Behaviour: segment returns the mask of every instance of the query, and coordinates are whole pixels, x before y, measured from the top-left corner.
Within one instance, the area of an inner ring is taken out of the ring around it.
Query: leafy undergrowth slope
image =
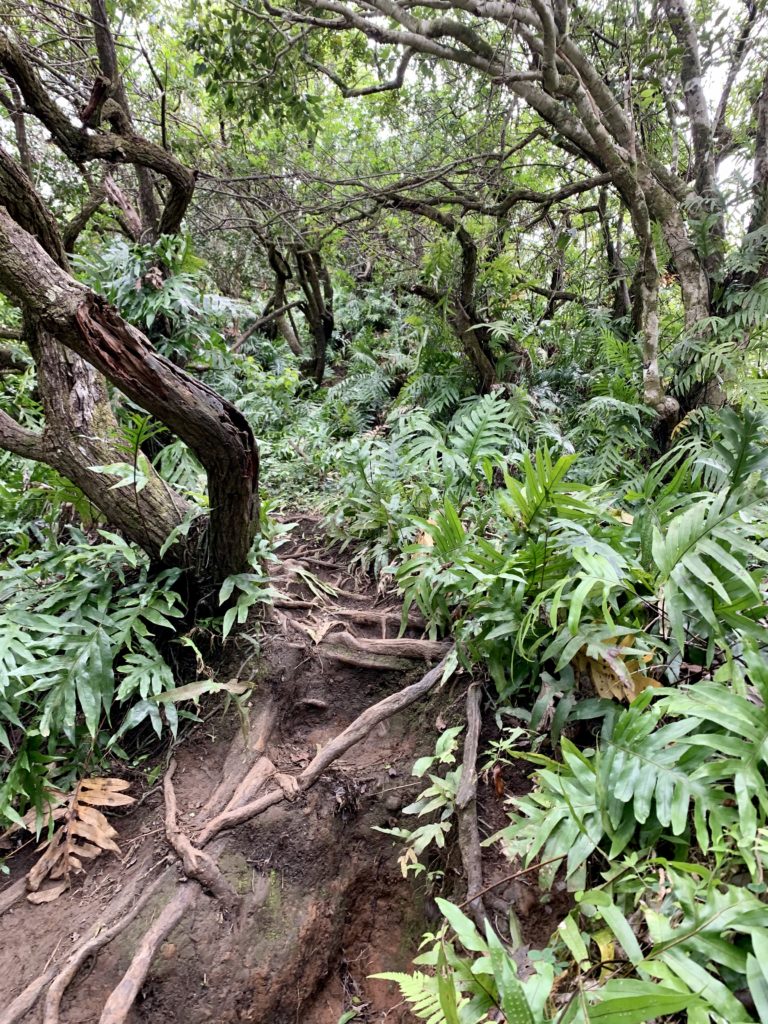
[[[121,854],[103,854],[72,875],[70,889],[50,903],[35,906],[25,898],[25,874],[41,857],[30,839],[9,856],[10,880],[0,894],[4,931],[14,939],[0,947],[0,973],[5,980],[1,1023],[42,1019],[63,1024],[95,1020],[218,1022],[335,1024],[348,1013],[361,1022],[413,1020],[392,984],[368,977],[377,972],[408,969],[424,930],[434,926],[437,911],[424,885],[404,879],[391,838],[377,830],[398,825],[398,811],[416,795],[410,769],[422,743],[462,718],[467,675],[458,674],[439,686],[440,671],[426,695],[394,715],[384,715],[360,741],[343,750],[300,795],[290,791],[313,763],[366,709],[422,680],[428,665],[444,653],[439,644],[421,646],[416,620],[397,642],[401,608],[364,578],[352,578],[316,545],[310,523],[296,533],[276,571],[282,596],[261,628],[262,656],[254,659],[245,633],[227,647],[217,675],[252,685],[247,733],[234,712],[217,713],[186,731],[152,787],[141,786],[146,777],[127,776],[136,804],[113,809],[110,818]],[[565,909],[556,900],[542,908],[524,886],[496,886],[495,913],[502,919],[512,901],[522,910],[525,939],[543,945]],[[480,786],[480,815],[485,833],[503,822],[498,786]],[[461,857],[456,847],[448,849],[443,890],[463,892]],[[243,822],[215,833],[210,824],[227,808],[247,806]],[[490,859],[488,879],[493,884],[509,868]],[[528,784],[521,774],[507,783],[524,791]],[[312,590],[301,577],[311,571]]]

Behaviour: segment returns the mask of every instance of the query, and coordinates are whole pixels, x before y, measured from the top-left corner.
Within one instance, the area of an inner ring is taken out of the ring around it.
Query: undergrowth
[[[147,247],[107,249],[80,270],[168,351],[195,360],[198,373],[246,414],[261,444],[263,497],[272,511],[320,508],[328,536],[365,569],[395,581],[407,610],[418,607],[431,636],[454,636],[460,662],[487,680],[502,734],[487,755],[488,769],[521,759],[532,766],[533,791],[508,800],[506,827],[486,839],[516,866],[535,870],[542,891],[561,881],[573,895],[573,908],[521,980],[512,957],[517,935],[482,934],[458,906],[439,896],[444,919],[412,975],[392,975],[417,1016],[434,1024],[478,1024],[486,1021],[626,1024],[661,1019],[720,1024],[768,1020],[768,920],[764,876],[768,861],[768,692],[765,565],[768,551],[768,434],[758,365],[743,367],[733,407],[692,411],[663,439],[640,400],[641,370],[634,346],[585,309],[540,329],[516,378],[480,396],[446,323],[378,290],[341,297],[324,387],[303,380],[296,358],[275,339],[256,335],[236,358],[229,353],[222,324],[233,308],[213,295],[183,242],[164,255],[177,274],[162,282],[151,277]],[[158,573],[57,475],[3,454],[0,499],[0,741],[3,747],[0,814],[11,821],[98,759],[123,755],[132,729],[177,729],[179,674],[174,650],[186,649],[195,663],[196,698],[212,687],[193,633],[178,629],[185,612],[173,572]],[[429,777],[396,835],[406,873],[427,873],[428,854],[452,841],[460,734],[450,729],[414,774]],[[127,406],[120,413],[136,444],[125,473],[145,458],[202,510],[208,502],[199,465],[177,441],[145,445],[152,427]],[[690,346],[675,385],[681,390],[713,370],[735,375],[732,335],[750,321],[750,300],[740,295],[697,350]],[[262,565],[277,534],[266,520],[251,572],[226,581],[212,628],[225,636],[272,594]],[[40,421],[31,371],[16,394],[24,422]],[[502,337],[516,328],[495,324]]]

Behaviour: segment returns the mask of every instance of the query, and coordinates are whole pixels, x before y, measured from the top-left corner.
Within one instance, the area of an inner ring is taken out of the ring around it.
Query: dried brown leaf
[[[97,809],[90,806],[79,804],[76,809],[76,813],[79,820],[84,821],[111,837],[117,834],[116,830],[111,826],[103,813]]]
[[[79,798],[79,803],[98,806],[126,806],[135,803],[135,798],[122,793],[114,792],[106,790],[93,792],[94,791],[81,791]]]
[[[597,696],[630,703],[644,690],[650,687],[660,687],[660,682],[640,671],[643,665],[650,659],[644,655],[642,659],[625,657],[624,648],[630,647],[635,637],[627,636],[616,647],[606,648],[600,660],[596,660],[586,655],[582,649],[574,659],[574,666],[578,672],[588,672]]]
[[[76,848],[78,857],[83,857],[89,859],[97,857],[103,852],[102,848],[93,844],[85,842],[80,842]]]
[[[69,880],[67,879],[59,882],[55,885],[39,891],[31,892],[27,894],[27,899],[30,903],[37,904],[41,904],[51,902],[59,897],[65,891],[69,888]]]
[[[104,850],[110,850],[119,855],[120,851],[119,847],[109,835],[88,822],[77,820],[71,824],[70,831],[76,835],[82,837],[100,847]]]
[[[81,780],[80,785],[81,796],[83,791],[118,792],[123,792],[130,788],[131,783],[129,781],[108,777],[95,777]]]
[[[66,852],[64,844],[64,830],[59,830],[53,837],[42,856],[27,874],[27,885],[30,890],[36,891],[52,869],[54,869],[59,859],[64,856]]]
[[[107,849],[120,855],[120,850],[114,839],[117,833],[105,816],[95,805],[120,806],[133,803],[134,799],[123,792],[130,784],[121,779],[92,778],[81,781],[66,801],[66,805],[56,809],[53,814],[63,821],[50,840],[44,841],[39,847],[43,854],[27,875],[27,886],[33,892],[37,892],[45,878],[62,879],[61,885],[45,890],[38,902],[46,902],[56,898],[69,884],[70,871],[83,871],[82,858],[93,859]]]

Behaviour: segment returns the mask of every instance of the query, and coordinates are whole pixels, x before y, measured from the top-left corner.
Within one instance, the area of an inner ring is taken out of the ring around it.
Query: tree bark
[[[133,134],[133,121],[129,101],[119,69],[115,44],[110,27],[105,0],[91,0],[91,15],[93,23],[94,35],[101,71],[111,83],[113,97],[123,110],[128,128]],[[158,237],[160,222],[160,213],[149,168],[137,164],[135,171],[137,177],[143,236],[152,242]]]
[[[631,302],[627,278],[627,271],[622,259],[621,250],[621,231],[623,208],[622,206],[617,223],[615,238],[611,230],[608,214],[607,189],[603,188],[600,192],[598,203],[598,212],[604,241],[608,271],[608,282],[612,292],[612,318],[615,324],[626,321],[631,316]],[[623,327],[621,333],[625,333]]]
[[[311,7],[281,9],[280,16],[294,24],[323,27],[323,12],[332,28],[361,33],[379,44],[389,44],[405,52],[473,68],[527,104],[553,130],[552,143],[568,154],[588,162],[616,187],[631,216],[641,254],[636,277],[647,400],[663,418],[676,414],[677,402],[666,394],[658,359],[658,270],[651,226],[659,226],[670,249],[680,282],[688,332],[695,332],[712,312],[710,285],[723,266],[723,201],[717,186],[718,134],[722,133],[728,100],[757,13],[751,2],[734,49],[723,95],[713,123],[706,102],[699,33],[687,0],[662,0],[661,7],[676,44],[680,87],[675,96],[682,100],[691,132],[690,173],[694,189],[678,174],[675,156],[670,170],[646,148],[641,118],[636,117],[628,69],[616,67],[610,74],[600,65],[595,33],[588,15],[568,0],[533,0],[529,6],[501,0],[481,4],[471,0],[441,0],[433,13],[399,0],[313,0]],[[768,75],[758,105],[754,165],[752,230],[764,224],[768,210],[768,127]],[[699,251],[687,220],[692,209],[694,221],[707,217],[708,241]],[[419,211],[440,224],[448,219],[437,210]],[[528,58],[528,70],[519,70],[518,45]],[[400,197],[388,205],[408,208]],[[749,284],[742,274],[735,284]],[[768,274],[768,260],[760,271]],[[493,23],[487,37],[484,26]]]
[[[16,83],[27,107],[48,130],[59,149],[77,165],[93,161],[130,165],[155,171],[168,181],[169,189],[157,230],[158,235],[175,233],[180,226],[194,190],[196,175],[160,146],[132,132],[130,123],[118,103],[108,100],[104,105],[104,116],[111,124],[113,132],[94,132],[75,126],[64,111],[50,95],[21,48],[6,32],[0,31],[0,64]]]
[[[321,384],[325,373],[327,347],[332,337],[334,328],[333,303],[333,290],[329,274],[318,251],[298,246],[294,250],[297,272],[297,277],[305,299],[301,307],[309,324],[313,347],[312,360],[309,370],[316,384]]]
[[[0,442],[23,456],[47,462],[72,480],[122,530],[154,559],[191,568],[198,580],[217,583],[230,574],[245,571],[257,522],[258,453],[250,427],[235,407],[156,352],[147,338],[70,275],[65,249],[55,221],[23,170],[0,148],[0,268],[0,290],[25,311],[25,333],[36,361],[46,424],[41,436],[23,429],[8,416],[0,418]],[[113,133],[95,132],[77,128],[48,92],[20,45],[0,30],[0,64],[19,89],[27,107],[49,131],[57,147],[78,165],[93,160],[128,164],[164,175],[169,185],[165,207],[159,217],[158,233],[173,233],[180,224],[193,191],[196,176],[161,147],[135,134],[126,111],[113,100],[95,102],[112,126]],[[143,486],[112,490],[110,477],[93,471],[92,466],[130,461],[131,451],[111,409],[105,378],[189,444],[207,472],[210,509],[205,529],[190,543],[180,540],[160,555],[169,534],[183,519],[189,507],[145,464]],[[96,39],[100,58],[125,98],[117,73],[114,46],[100,0],[93,0]]]
[[[461,256],[458,286],[447,295],[450,320],[462,344],[466,355],[476,372],[481,393],[487,393],[497,381],[496,370],[491,349],[488,329],[480,325],[475,292],[477,283],[478,263],[477,246],[471,234],[462,223],[450,214],[442,212],[423,202],[401,196],[386,199],[385,204],[428,219],[456,238],[460,248]],[[431,287],[418,285],[412,289],[414,293],[438,306],[444,298]]]
[[[273,298],[273,305],[276,310],[282,309],[288,305],[286,298],[286,283],[292,277],[290,267],[285,259],[275,246],[270,246],[268,250],[268,260],[275,276],[275,292]],[[275,319],[277,328],[286,343],[294,355],[301,358],[302,352],[301,345],[291,322],[287,315],[288,310],[285,308],[284,312],[276,314]]]
[[[207,471],[211,511],[206,532],[193,556],[196,573],[217,582],[246,568],[257,519],[258,454],[254,438],[243,416],[230,404],[157,353],[147,339],[90,290],[78,283],[0,206],[0,290],[26,310],[37,339],[36,358],[46,399],[48,437],[38,455],[66,474],[132,538],[156,558],[167,535],[183,516],[185,508],[157,477],[135,495],[136,506],[109,489],[108,480],[87,470],[95,462],[114,461],[115,440],[121,438],[101,381],[81,360],[97,369],[130,398],[160,420],[190,446]],[[82,359],[73,361],[62,355],[54,339]],[[179,563],[179,545],[166,560]]]

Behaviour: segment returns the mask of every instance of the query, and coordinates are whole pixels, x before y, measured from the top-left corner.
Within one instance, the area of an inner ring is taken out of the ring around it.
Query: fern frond
[[[744,492],[734,495],[724,491],[711,497],[705,496],[672,517],[663,528],[657,527],[653,531],[652,556],[658,571],[657,585],[664,593],[664,607],[674,638],[682,650],[685,643],[686,621],[690,621],[697,631],[713,637],[723,637],[725,626],[730,625],[745,607],[763,606],[755,573],[749,566],[768,562],[768,553],[755,542],[764,530],[748,523],[746,513],[763,503],[763,499],[752,492]]]
[[[765,443],[766,431],[766,420],[757,410],[744,409],[741,415],[731,408],[726,408],[719,413],[714,424],[722,435],[709,449],[700,453],[694,464],[694,469],[708,470],[707,485],[714,490],[727,486],[731,492],[742,485],[753,473],[764,475],[768,469],[768,448]]]
[[[464,457],[471,468],[477,466],[482,459],[486,458],[496,463],[503,462],[510,450],[519,450],[523,447],[512,424],[512,409],[506,399],[499,394],[490,394],[463,404],[449,425],[449,444]]]
[[[415,970],[413,974],[390,972],[375,974],[370,977],[394,982],[399,986],[402,996],[409,1004],[414,1014],[429,1024],[446,1024],[446,1018],[441,1008],[437,979]]]

